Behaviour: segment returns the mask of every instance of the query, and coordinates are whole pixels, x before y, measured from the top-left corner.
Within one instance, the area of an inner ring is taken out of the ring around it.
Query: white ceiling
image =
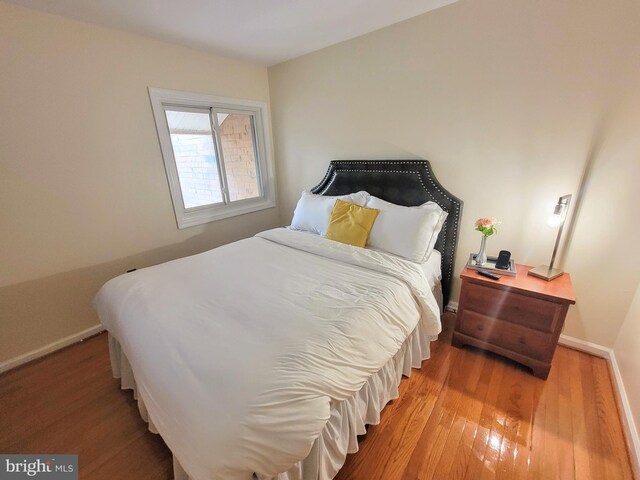
[[[13,3],[80,20],[122,30],[148,35],[168,41],[268,65],[272,65],[304,54],[384,27],[454,2],[457,0],[8,0]]]

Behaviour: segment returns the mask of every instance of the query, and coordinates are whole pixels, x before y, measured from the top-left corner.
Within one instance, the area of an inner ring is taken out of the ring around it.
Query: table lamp
[[[555,207],[553,216],[550,218],[548,223],[552,226],[559,227],[557,237],[549,266],[545,265],[539,266],[528,271],[528,274],[549,281],[561,276],[564,272],[560,269],[554,268],[557,253],[559,246],[564,224],[569,207],[572,195],[571,194],[560,197]]]

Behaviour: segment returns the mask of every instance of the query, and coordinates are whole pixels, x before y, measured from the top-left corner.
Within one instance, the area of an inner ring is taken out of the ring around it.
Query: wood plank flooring
[[[534,377],[523,367],[497,356],[468,348],[458,349],[450,345],[453,315],[444,316],[444,334],[432,346],[432,358],[400,384],[401,397],[386,407],[379,425],[369,427],[366,435],[361,438],[359,452],[348,456],[346,464],[336,478],[340,480],[409,479],[530,479],[593,480],[633,479],[632,472],[607,364],[604,360],[562,347],[558,348],[548,380],[544,381]],[[0,375],[0,453],[79,453],[80,479],[172,479],[171,454],[159,436],[150,433],[140,417],[130,391],[121,391],[110,370],[106,334],[102,334],[25,366]]]

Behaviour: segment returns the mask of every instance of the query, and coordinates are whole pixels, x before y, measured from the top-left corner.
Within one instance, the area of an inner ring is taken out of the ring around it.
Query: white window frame
[[[168,181],[178,228],[181,229],[239,215],[275,207],[275,181],[272,157],[271,138],[268,121],[269,115],[266,102],[240,99],[154,88],[149,87],[149,93],[157,131]],[[256,156],[258,186],[261,193],[260,197],[230,202],[227,188],[223,155],[220,151],[220,141],[217,129],[217,116],[213,114],[214,145],[216,146],[218,167],[221,171],[221,184],[223,191],[223,202],[190,208],[185,208],[168,125],[165,113],[165,107],[189,109],[218,109],[251,115],[254,120],[254,144]]]

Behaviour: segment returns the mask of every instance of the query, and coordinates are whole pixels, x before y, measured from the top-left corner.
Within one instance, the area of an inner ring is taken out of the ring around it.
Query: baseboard
[[[573,337],[561,334],[559,340],[559,344],[580,351],[609,360],[613,354],[613,350],[607,347],[601,346],[601,345],[589,342]]]
[[[629,401],[626,392],[622,378],[613,349],[565,335],[561,335],[559,339],[559,344],[603,358],[608,362],[609,367],[615,387],[619,407],[622,409],[622,413],[621,418],[626,437],[632,464],[636,478],[640,478],[640,438],[634,422]]]
[[[458,308],[458,302],[450,301],[445,308],[445,311],[456,312],[457,312]]]
[[[101,332],[105,328],[100,324],[98,324],[85,330],[58,340],[42,347],[27,353],[0,363],[0,373],[2,373],[22,365],[39,358],[77,342]]]
[[[631,408],[614,352],[612,351],[609,359],[609,365],[617,390],[619,403],[623,411],[622,419],[629,445],[630,454],[636,478],[640,478],[640,437],[635,425],[631,410]]]

